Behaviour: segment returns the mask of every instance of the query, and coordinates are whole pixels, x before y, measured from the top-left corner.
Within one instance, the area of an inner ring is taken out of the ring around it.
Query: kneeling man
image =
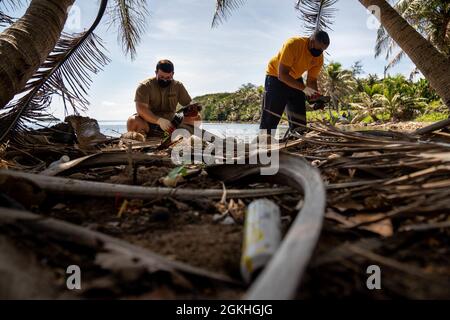
[[[174,71],[174,64],[168,60],[160,60],[156,66],[155,77],[149,78],[141,82],[136,90],[135,99],[137,113],[130,117],[127,122],[127,128],[129,132],[137,132],[149,136],[161,136],[164,132],[168,132],[174,129],[171,122],[175,115],[177,104],[185,106],[190,104],[192,99],[185,88],[182,83],[173,79]],[[202,120],[200,115],[193,117],[184,117],[183,122],[185,124],[194,125],[194,122]]]

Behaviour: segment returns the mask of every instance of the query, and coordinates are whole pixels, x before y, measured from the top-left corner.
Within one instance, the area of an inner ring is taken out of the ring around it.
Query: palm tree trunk
[[[0,110],[18,93],[22,90],[27,82],[37,70],[54,48],[61,34],[68,15],[68,10],[75,0],[32,0],[24,16],[0,34]]]
[[[450,108],[450,58],[441,53],[428,41],[401,17],[395,9],[385,0],[359,0],[359,2],[367,8],[371,6],[377,6],[380,10],[380,22],[394,40],[410,58],[421,72],[428,80],[437,93],[443,100],[446,105]]]
[[[335,97],[332,98],[333,102],[333,105],[339,116],[339,106],[338,99]]]

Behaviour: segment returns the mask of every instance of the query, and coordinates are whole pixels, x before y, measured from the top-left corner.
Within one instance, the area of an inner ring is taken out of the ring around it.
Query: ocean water
[[[245,140],[251,139],[257,135],[259,131],[259,124],[235,123],[224,123],[206,122],[202,122],[201,128],[216,135],[223,137],[232,137],[241,138]],[[108,136],[117,137],[126,132],[126,125],[125,121],[104,121],[100,120],[102,121],[98,121],[100,128],[101,132]],[[278,134],[282,136],[287,131],[287,126],[279,126]]]
[[[201,128],[216,135],[224,138],[231,137],[237,138],[239,140],[245,142],[251,141],[259,132],[259,124],[237,123],[228,123],[202,122]],[[111,137],[120,137],[122,134],[127,132],[126,127],[126,122],[121,120],[98,120],[100,131],[104,134]],[[31,128],[37,129],[54,125],[58,122],[42,122],[38,123],[28,124]],[[277,131],[277,135],[282,137],[285,133],[288,127],[280,125]]]

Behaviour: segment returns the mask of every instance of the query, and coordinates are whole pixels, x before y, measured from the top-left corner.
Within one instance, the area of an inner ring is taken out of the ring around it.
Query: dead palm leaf
[[[13,23],[14,21],[14,19],[8,15],[1,11],[0,12],[0,27],[4,27]]]
[[[222,23],[228,18],[232,11],[236,9],[242,5],[245,1],[246,0],[217,0],[216,3],[216,7],[212,23],[212,27],[216,27],[221,23]]]
[[[306,30],[312,33],[319,30],[330,29],[334,19],[335,13],[338,10],[334,8],[334,6],[338,0],[298,0],[296,5],[296,9],[300,12],[300,17],[304,22]]]
[[[108,11],[110,18],[109,25],[118,27],[118,39],[122,44],[123,51],[127,54],[130,54],[131,59],[134,60],[136,55],[136,48],[141,39],[141,35],[146,31],[146,19],[149,13],[146,0],[114,0],[113,4],[109,6]]]
[[[4,12],[10,10],[14,10],[22,6],[23,4],[22,0],[0,0],[0,27],[5,27],[13,23],[15,19]]]

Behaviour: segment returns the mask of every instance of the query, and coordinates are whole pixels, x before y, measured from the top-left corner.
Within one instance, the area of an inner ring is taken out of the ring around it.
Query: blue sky
[[[184,83],[192,97],[208,93],[233,91],[245,83],[263,84],[266,66],[270,58],[276,54],[286,39],[290,37],[303,34],[303,26],[294,7],[295,0],[249,0],[224,23],[217,28],[211,30],[211,22],[215,4],[214,0],[149,0],[150,15],[147,29],[138,48],[138,56],[134,62],[123,54],[114,29],[107,29],[106,18],[96,33],[102,37],[106,44],[112,61],[100,74],[92,76],[94,81],[90,91],[91,106],[86,114],[99,120],[124,120],[135,111],[133,102],[135,89],[139,81],[154,75],[155,63],[162,58],[168,58],[175,63],[175,78]],[[369,28],[370,16],[362,5],[356,0],[340,0],[336,6],[337,10],[333,31],[330,31],[331,45],[326,59],[340,62],[346,67],[350,67],[356,60],[361,60],[366,73],[375,73],[382,75],[385,62],[383,58],[374,59],[374,47],[376,36],[376,28]],[[76,26],[75,10],[70,16],[67,31],[78,32],[88,27],[95,17],[98,6],[98,1],[79,0],[75,3],[80,14],[81,29]],[[391,72],[408,75],[413,67],[408,58]],[[59,118],[64,117],[59,99],[55,99],[52,108],[53,114]]]

